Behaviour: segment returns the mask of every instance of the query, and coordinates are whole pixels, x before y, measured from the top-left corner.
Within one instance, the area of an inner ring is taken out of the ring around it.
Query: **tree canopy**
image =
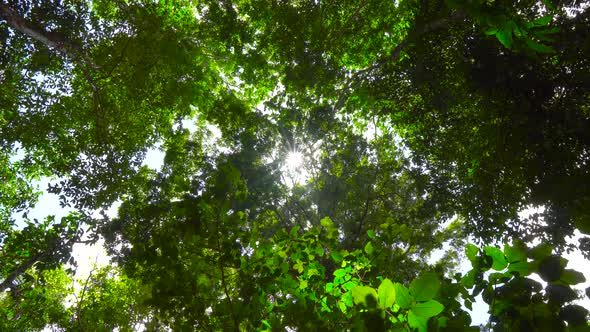
[[[0,331],[116,331],[476,331],[468,312],[480,294],[489,307],[489,322],[481,329],[499,331],[589,331],[588,310],[576,302],[587,295],[574,288],[587,280],[562,255],[573,250],[590,257],[590,2],[575,0],[397,0],[219,0],[91,0],[0,0],[0,270]],[[79,243],[93,244],[102,239],[112,265],[93,268],[89,276],[76,281],[73,245]],[[70,214],[60,219],[50,214],[41,220],[27,217],[43,190],[57,195]],[[156,150],[165,155],[160,169],[145,166],[146,153]],[[120,202],[116,217],[97,213]],[[468,260],[472,269],[460,274],[460,261]],[[48,188],[36,188],[39,179],[52,179]],[[541,213],[522,213],[533,207]]]

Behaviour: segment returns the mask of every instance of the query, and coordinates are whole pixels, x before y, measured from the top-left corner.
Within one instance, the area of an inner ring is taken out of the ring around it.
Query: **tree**
[[[7,329],[132,330],[143,324],[147,330],[273,330],[288,327],[298,330],[474,330],[465,310],[480,292],[490,306],[490,329],[523,329],[584,330],[588,312],[571,302],[578,298],[570,286],[583,282],[584,276],[568,268],[560,255],[574,231],[588,232],[587,152],[588,148],[588,6],[572,1],[346,1],[79,1],[42,1],[5,1],[0,4],[2,104],[0,226],[1,300],[14,310],[4,312]],[[57,268],[70,261],[72,244],[103,238],[116,267],[93,271],[81,291],[63,288],[66,273]],[[47,189],[77,211],[63,219],[28,220],[26,214],[38,198],[33,181],[45,175],[59,180]],[[304,155],[299,182],[287,184],[284,161],[291,152]],[[141,166],[145,152],[157,146],[166,154],[160,171]],[[91,218],[93,210],[106,207],[121,200],[117,218]],[[453,274],[464,249],[474,268],[464,276]],[[544,214],[525,220],[517,212],[528,206],[545,206]],[[72,305],[45,294],[75,293],[77,302]],[[33,318],[30,309],[46,304],[52,314]],[[549,283],[544,289],[528,277],[534,272]],[[438,248],[446,254],[434,264],[427,259]],[[546,244],[528,248],[534,239]],[[588,249],[586,237],[578,248]]]

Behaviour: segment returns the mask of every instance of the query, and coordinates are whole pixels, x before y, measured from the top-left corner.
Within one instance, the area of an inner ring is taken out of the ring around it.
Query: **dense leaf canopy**
[[[587,280],[561,256],[565,250],[590,255],[590,2],[575,0],[412,0],[390,1],[364,0],[183,0],[152,1],[130,0],[2,0],[0,12],[0,331],[62,330],[67,331],[283,331],[477,331],[468,313],[479,294],[489,306],[490,319],[484,329],[503,331],[588,331],[588,310],[576,303],[584,295],[571,287]],[[78,243],[94,244],[101,240],[112,263],[76,280],[72,247]],[[73,211],[65,217],[28,218],[43,190],[58,195],[62,207]],[[163,165],[155,169],[145,166],[146,153],[156,151],[163,153]],[[99,212],[120,202],[115,218]],[[457,274],[464,256],[473,269]],[[37,188],[40,179],[50,179],[48,188]],[[540,213],[522,213],[532,207]]]

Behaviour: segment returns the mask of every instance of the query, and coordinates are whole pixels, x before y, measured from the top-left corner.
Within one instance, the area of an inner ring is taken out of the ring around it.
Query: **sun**
[[[295,170],[300,167],[303,163],[303,155],[301,152],[297,151],[292,151],[288,153],[286,160],[286,166],[291,170]]]
[[[305,156],[301,151],[297,150],[290,150],[285,157],[284,162],[282,169],[282,175],[283,181],[288,187],[292,187],[298,184],[302,184],[308,179],[309,175],[306,169],[305,160]]]

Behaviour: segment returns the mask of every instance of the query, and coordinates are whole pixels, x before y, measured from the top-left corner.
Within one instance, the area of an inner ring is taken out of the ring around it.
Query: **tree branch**
[[[69,41],[55,33],[49,32],[42,28],[37,26],[22,16],[7,4],[2,3],[0,6],[0,18],[6,21],[9,26],[18,31],[41,43],[50,48],[54,49],[73,60],[80,68],[84,76],[90,85],[93,92],[94,108],[98,113],[99,105],[99,89],[93,76],[91,71],[101,68],[91,60],[86,52],[78,45]]]
[[[61,39],[56,41],[55,36],[50,37],[49,33],[43,29],[35,26],[17,13],[14,9],[5,4],[0,4],[0,18],[4,19],[10,27],[25,34],[33,39],[42,43],[51,48],[54,48],[63,53],[68,53],[65,42]]]
[[[13,282],[18,277],[34,265],[34,264],[43,259],[47,252],[45,251],[37,254],[11,272],[0,284],[0,291],[3,291],[9,288],[13,290],[15,289]]]
[[[88,287],[88,285],[94,271],[95,271],[98,257],[98,255],[95,260],[95,262],[92,269],[89,273],[88,277],[87,277],[79,300],[78,301],[76,309],[76,320],[81,330],[84,331],[86,330],[83,325],[81,320],[82,306]]]
[[[7,4],[0,4],[0,18],[4,19],[10,27],[49,47],[54,49],[76,60],[82,58],[83,63],[93,68],[98,68],[98,66],[91,61],[79,45],[67,41],[56,33],[48,32],[44,29],[35,25],[19,14]]]
[[[0,292],[2,292],[9,288],[14,291],[16,289],[13,283],[17,278],[38,262],[40,262],[47,258],[53,255],[62,248],[66,248],[70,247],[79,240],[78,231],[80,229],[80,225],[78,223],[77,227],[76,232],[73,237],[62,243],[59,238],[55,238],[48,244],[47,248],[42,251],[38,253],[22,264],[13,270],[0,284]]]

